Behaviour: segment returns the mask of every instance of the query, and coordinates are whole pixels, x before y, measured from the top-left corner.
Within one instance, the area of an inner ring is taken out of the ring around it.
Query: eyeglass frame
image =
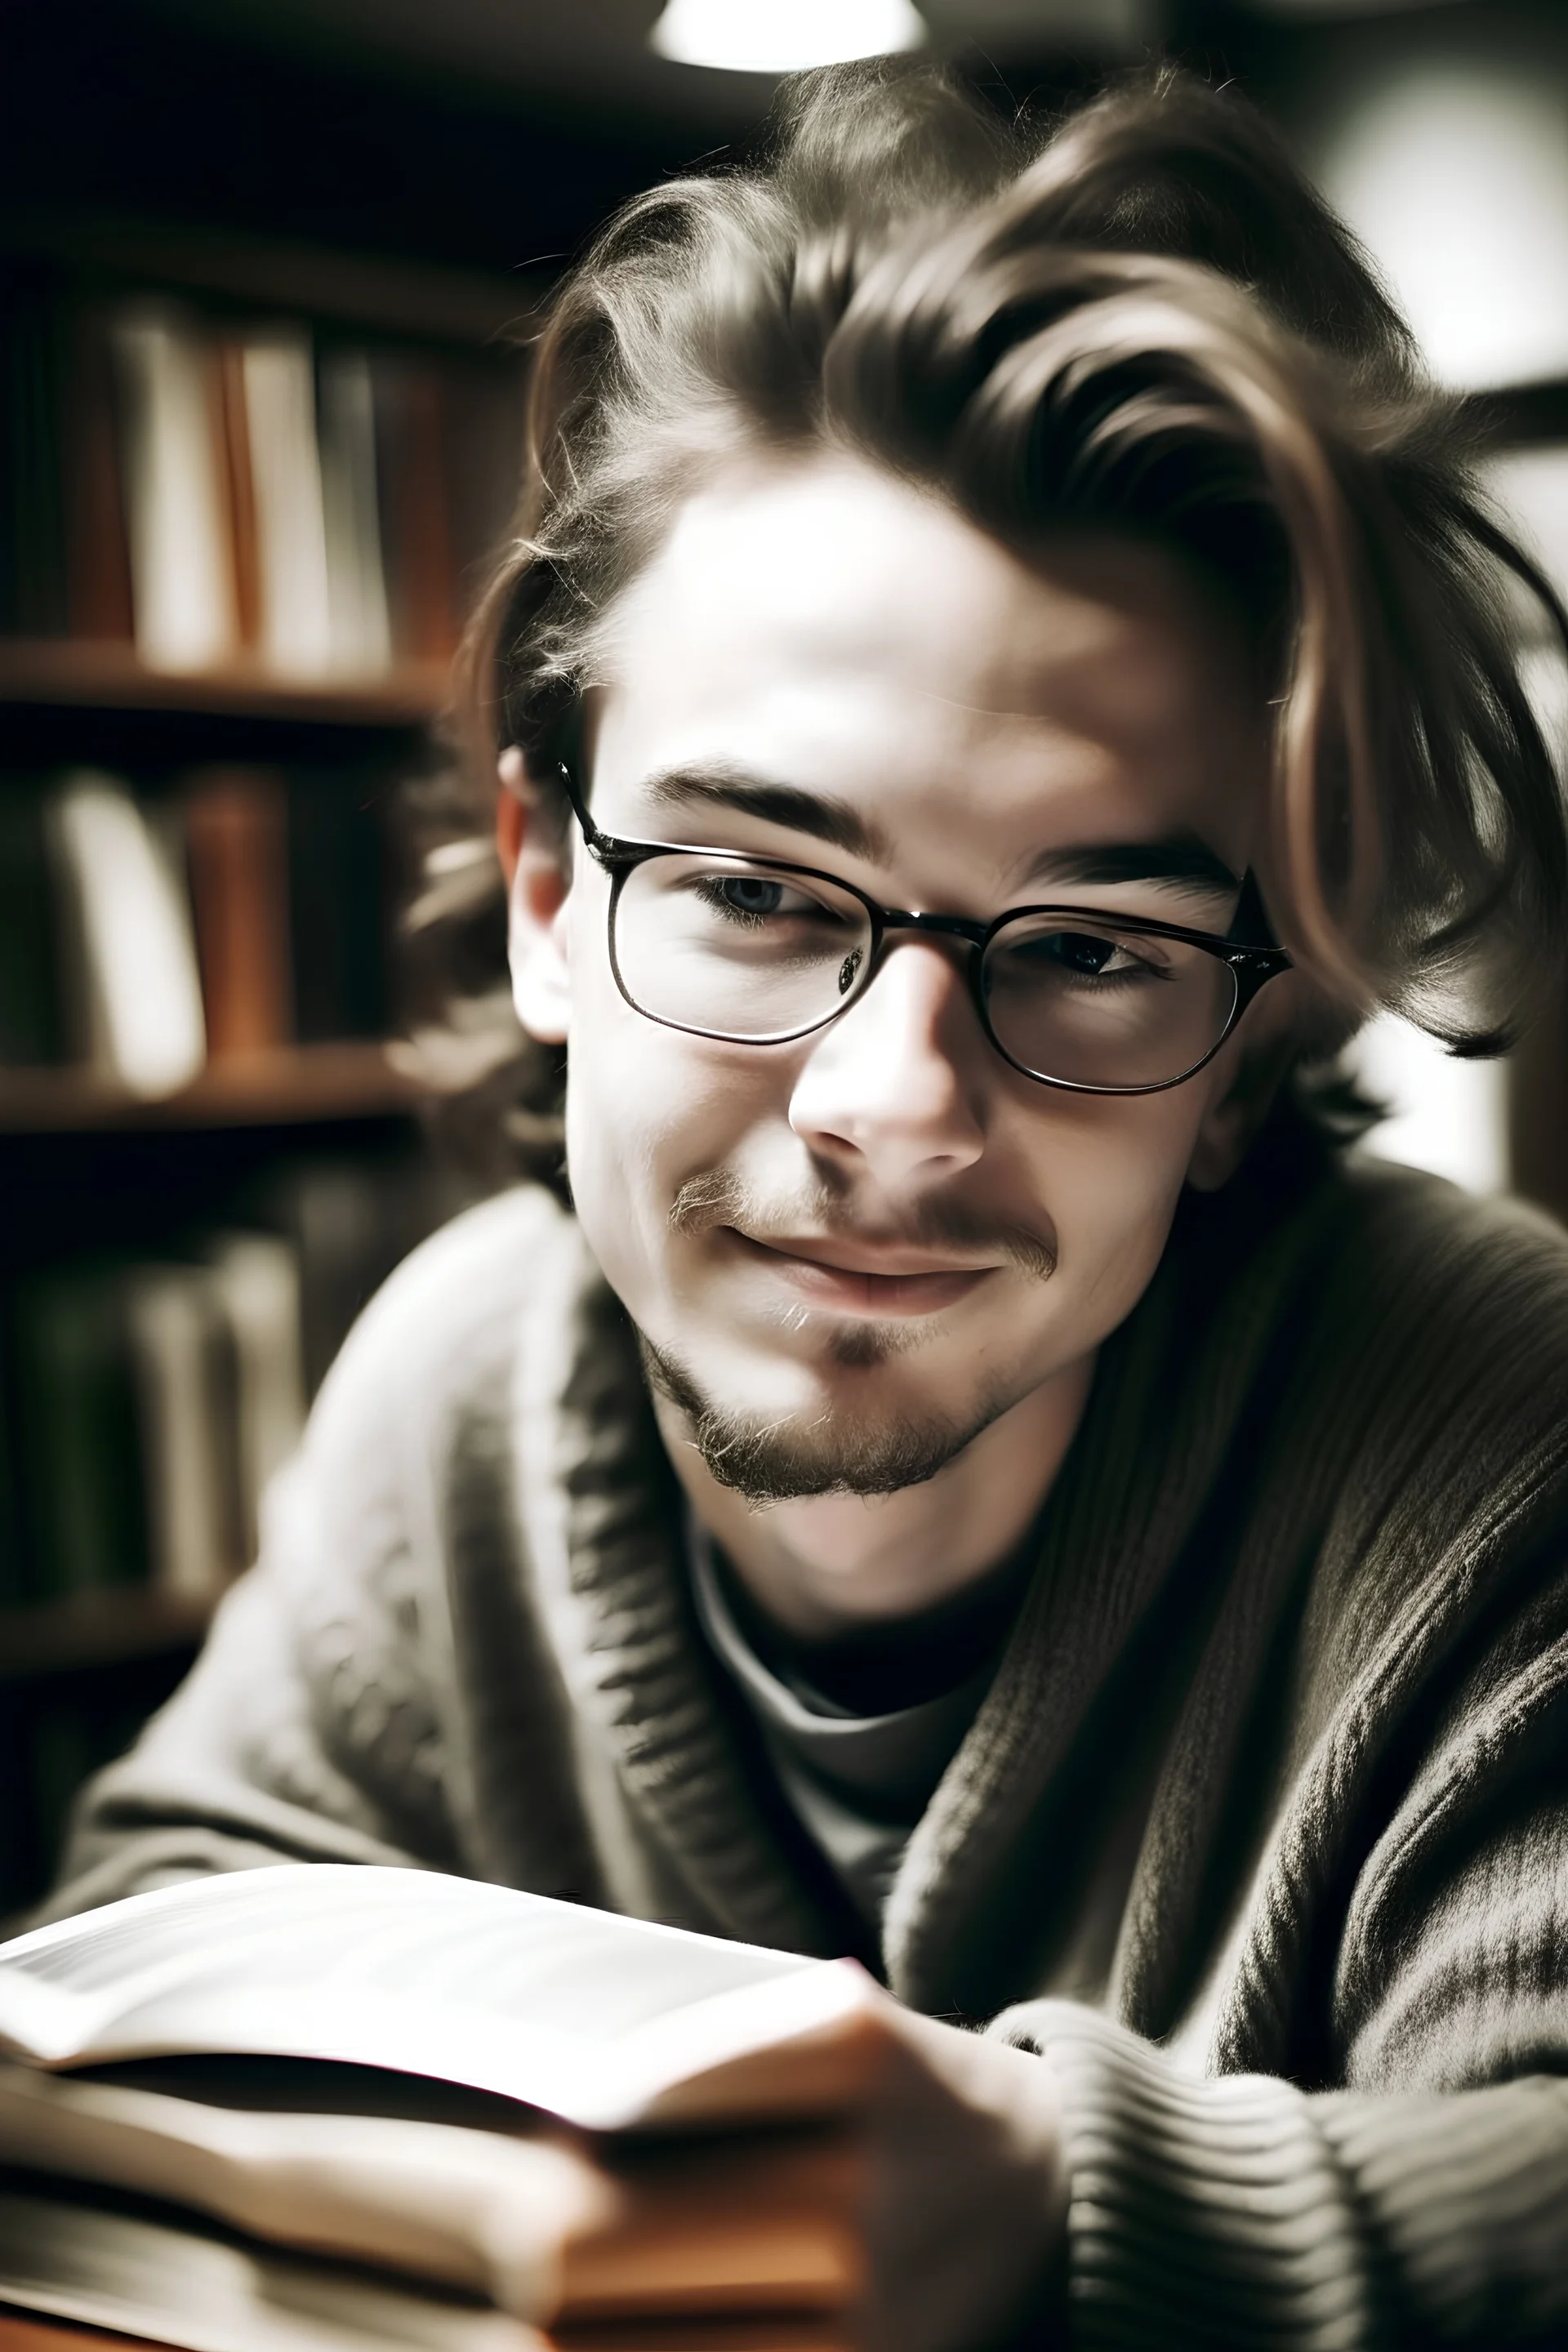
[[[559,777],[589,852],[612,880],[605,933],[612,972],[622,998],[641,1017],[679,1033],[742,1045],[769,1046],[793,1044],[825,1028],[867,994],[883,964],[888,936],[892,932],[959,939],[969,948],[966,971],[969,992],[984,1035],[1005,1064],[1036,1084],[1086,1095],[1133,1097],[1163,1092],[1189,1081],[1215,1057],[1262,987],[1292,967],[1292,958],[1283,948],[1232,936],[1243,928],[1268,931],[1260,891],[1250,867],[1244,876],[1230,934],[1226,936],[1101,908],[1041,904],[1009,908],[987,924],[949,915],[888,908],[844,877],[787,859],[702,845],[636,842],[606,834],[594,820],[568,764],[558,761]],[[859,902],[868,919],[872,934],[862,977],[822,1019],[778,1036],[750,1038],[668,1019],[648,1010],[633,995],[621,972],[616,940],[616,916],[626,882],[637,868],[663,856],[695,855],[719,857],[820,881]],[[1051,1076],[1029,1068],[1011,1054],[995,1033],[982,984],[985,953],[1001,929],[1026,916],[1070,915],[1085,925],[1098,919],[1112,930],[1173,940],[1198,950],[1228,965],[1235,982],[1235,998],[1221,1034],[1198,1061],[1174,1077],[1136,1086],[1101,1086]]]

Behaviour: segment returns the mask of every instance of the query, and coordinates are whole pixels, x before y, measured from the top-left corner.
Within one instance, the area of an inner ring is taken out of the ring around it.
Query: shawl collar
[[[924,2011],[984,2017],[1041,1989],[1039,1975],[1071,1897],[1068,1877],[1105,1838],[1108,1808],[1128,1790],[1102,1760],[1152,1747],[1218,1601],[1214,1573],[1232,1554],[1218,1519],[1239,1508],[1258,1431],[1268,1423],[1279,1369],[1268,1357],[1291,1291],[1310,1279],[1309,1232],[1323,1216],[1329,1185],[1279,1220],[1256,1214],[1244,1187],[1234,1199],[1187,1200],[1160,1270],[1133,1314],[1103,1347],[1088,1410],[1045,1512],[1038,1564],[989,1694],[911,1840],[889,1896],[884,1933],[889,1982],[902,2000]],[[1073,1751],[1091,1741],[1102,1769],[1087,1776]]]
[[[766,1945],[830,1955],[852,1936],[831,1887],[811,1888],[811,1860],[752,1755],[696,1620],[689,1582],[680,1492],[658,1433],[630,1324],[574,1224],[563,1223],[528,1309],[514,1407],[521,1512],[546,1620],[577,1719],[578,1766],[616,1906]]]

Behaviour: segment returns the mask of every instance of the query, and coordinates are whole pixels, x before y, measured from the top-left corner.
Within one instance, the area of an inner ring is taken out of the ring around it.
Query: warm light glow
[[[1506,1190],[1509,1175],[1507,1065],[1501,1060],[1457,1059],[1436,1040],[1391,1013],[1373,1019],[1348,1047],[1345,1059],[1364,1091],[1387,1107],[1390,1116],[1367,1137],[1365,1148],[1375,1156],[1434,1171],[1475,1192],[1492,1193]]]
[[[910,0],[668,0],[649,36],[650,46],[665,57],[685,64],[733,70],[780,73],[923,46],[928,27]]]
[[[1459,390],[1483,389],[1562,376],[1568,368],[1568,111],[1552,77],[1455,58],[1365,85],[1349,104],[1321,165],[1326,192],[1364,239],[1389,278],[1440,382]]]

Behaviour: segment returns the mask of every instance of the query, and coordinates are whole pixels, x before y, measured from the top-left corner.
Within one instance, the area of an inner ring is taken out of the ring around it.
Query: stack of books
[[[851,2344],[865,2265],[867,2179],[856,2115],[887,2053],[881,1994],[852,1963],[805,1960],[430,1873],[315,1865],[243,1873],[143,1895],[0,1947],[0,2297],[13,2306],[206,2352],[353,2352],[399,2344],[429,2352],[522,2352],[574,2344],[627,2352],[827,2352]]]

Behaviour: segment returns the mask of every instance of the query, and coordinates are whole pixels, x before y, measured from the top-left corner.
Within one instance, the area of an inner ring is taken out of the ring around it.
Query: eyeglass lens
[[[613,945],[619,982],[634,1003],[657,1021],[738,1042],[769,1042],[792,1037],[825,1023],[864,982],[873,942],[872,920],[859,899],[823,879],[707,854],[678,852],[649,859],[625,875],[616,907]],[[1133,1088],[1168,1084],[1199,1064],[1224,1034],[1237,999],[1236,976],[1221,958],[1179,940],[1119,929],[1098,917],[1078,929],[1057,913],[1024,916],[1002,928],[985,952],[980,982],[993,1032],[1007,1056],[1037,1076],[1094,1087]]]

